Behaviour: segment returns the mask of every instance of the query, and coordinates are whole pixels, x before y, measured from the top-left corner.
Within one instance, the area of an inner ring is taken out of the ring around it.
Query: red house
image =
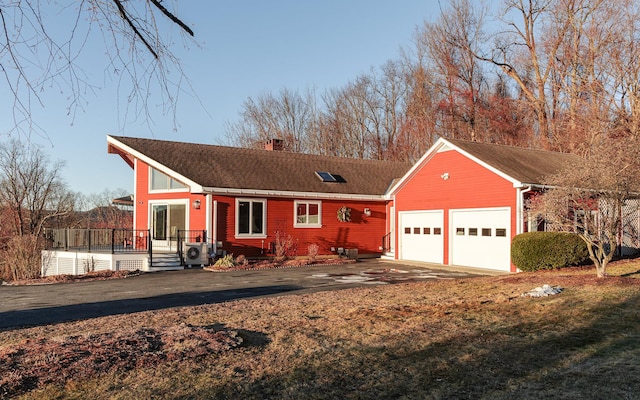
[[[134,170],[133,229],[113,229],[106,232],[53,232],[48,238],[52,247],[43,260],[42,275],[75,274],[90,270],[157,270],[181,268],[183,264],[206,264],[210,255],[232,254],[253,257],[277,255],[277,242],[289,245],[288,255],[308,255],[310,245],[317,245],[321,254],[345,254],[350,249],[360,255],[381,256],[396,259],[517,272],[510,259],[511,242],[515,235],[544,228],[537,216],[528,212],[526,205],[528,199],[545,189],[543,180],[580,160],[576,155],[441,138],[414,164],[320,156],[283,152],[281,141],[271,140],[261,150],[112,136],[107,136],[108,151],[121,157]],[[640,245],[640,201],[628,205],[634,209],[617,239],[621,254],[639,251]]]
[[[538,230],[535,216],[528,214],[525,208],[526,201],[533,193],[543,189],[543,177],[556,173],[576,161],[577,156],[561,153],[450,139],[439,139],[426,153],[389,191],[391,226],[395,228],[391,236],[396,240],[390,246],[389,254],[397,259],[423,261],[442,264],[484,268],[515,272],[515,266],[511,263],[510,254],[511,240],[516,235],[527,231]]]
[[[382,252],[382,237],[389,231],[386,193],[393,182],[404,175],[412,166],[406,163],[353,159],[281,152],[282,143],[277,140],[268,141],[264,149],[250,149],[114,136],[107,136],[108,152],[120,155],[134,171],[134,230],[149,229],[154,250],[175,250],[182,238],[193,245],[200,243],[205,246],[197,251],[253,257],[273,255],[275,242],[284,238],[289,239],[294,255],[306,255],[310,244],[318,244],[320,254],[337,254],[348,249],[357,249],[358,253],[379,256]]]
[[[320,254],[337,254],[349,249],[357,249],[358,253],[403,260],[492,269],[515,272],[510,259],[511,240],[516,234],[538,229],[537,217],[528,213],[525,207],[528,198],[543,188],[544,178],[561,170],[577,160],[577,155],[441,138],[414,164],[297,154],[280,151],[281,142],[273,140],[261,150],[123,137],[107,136],[109,152],[120,155],[134,170],[135,186],[134,229],[150,229],[154,250],[175,250],[181,238],[190,243],[202,243],[201,251],[252,257],[274,255],[274,243],[283,238],[289,238],[295,255],[306,255],[310,244],[319,245]],[[340,210],[350,210],[349,221],[340,220]]]

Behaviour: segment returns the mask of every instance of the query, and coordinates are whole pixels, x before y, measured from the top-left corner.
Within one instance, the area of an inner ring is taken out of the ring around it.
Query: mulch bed
[[[292,268],[308,266],[337,265],[356,263],[357,260],[345,258],[327,258],[325,259],[319,259],[314,261],[310,261],[306,259],[295,259],[280,261],[265,260],[255,261],[251,261],[245,264],[229,267],[215,266],[215,265],[204,267],[205,270],[216,272],[243,271],[248,270],[278,269],[283,268]]]
[[[39,285],[59,283],[65,283],[89,281],[128,278],[126,277],[138,276],[143,272],[137,271],[130,271],[126,270],[120,271],[114,271],[106,270],[102,271],[92,272],[81,275],[56,275],[32,279],[27,279],[4,282],[1,283],[4,285]]]

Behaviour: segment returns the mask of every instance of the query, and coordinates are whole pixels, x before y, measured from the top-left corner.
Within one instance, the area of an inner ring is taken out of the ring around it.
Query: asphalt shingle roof
[[[511,146],[482,143],[456,139],[446,139],[447,141],[480,160],[513,178],[525,184],[536,184],[540,185],[546,183],[545,178],[555,174],[571,166],[580,160],[579,156],[571,154],[550,151],[529,149]]]
[[[355,159],[263,150],[127,137],[110,136],[114,139],[204,187],[215,188],[266,190],[294,192],[369,195],[379,196],[385,193],[394,179],[402,177],[411,167],[411,163]],[[344,183],[333,183],[323,182],[315,175],[315,171],[323,171],[342,176]]]

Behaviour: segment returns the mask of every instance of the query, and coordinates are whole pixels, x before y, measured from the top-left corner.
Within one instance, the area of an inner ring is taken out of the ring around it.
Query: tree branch
[[[159,57],[152,47],[148,42],[129,17],[124,7],[121,2],[123,0],[113,0],[117,7],[119,11],[121,16],[127,23],[131,28],[136,36],[142,41],[147,48],[152,54],[155,59],[158,59]]]
[[[159,0],[150,0],[152,4],[158,8],[162,13],[172,21],[179,26],[189,34],[194,37],[194,32],[185,24],[178,18],[164,7]]]

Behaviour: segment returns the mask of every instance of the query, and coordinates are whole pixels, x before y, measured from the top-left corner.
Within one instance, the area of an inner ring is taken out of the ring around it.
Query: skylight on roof
[[[331,173],[324,171],[315,171],[315,173],[319,178],[321,181],[326,182],[337,182],[337,179]]]

